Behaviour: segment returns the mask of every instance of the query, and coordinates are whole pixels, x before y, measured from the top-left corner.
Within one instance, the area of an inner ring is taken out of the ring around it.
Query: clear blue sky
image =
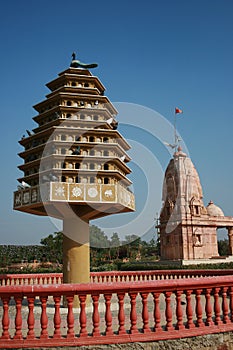
[[[48,92],[45,84],[56,77],[58,73],[69,67],[72,52],[76,50],[79,60],[86,62],[98,62],[99,66],[94,72],[106,87],[106,94],[112,102],[125,102],[138,104],[158,112],[172,123],[174,106],[182,108],[185,112],[178,118],[178,129],[188,149],[190,155],[200,175],[203,187],[205,205],[211,199],[222,208],[226,215],[233,215],[233,188],[232,184],[233,164],[233,8],[233,0],[159,0],[131,1],[127,0],[109,1],[78,1],[42,0],[38,1],[26,0],[1,1],[0,28],[1,54],[0,58],[1,90],[1,154],[3,158],[1,165],[0,244],[28,244],[39,243],[41,238],[57,230],[50,220],[18,212],[12,211],[12,194],[17,186],[17,178],[21,176],[17,166],[23,162],[17,155],[22,149],[18,143],[25,130],[34,128],[36,124],[31,119],[36,114],[32,106],[43,99]],[[120,116],[122,134],[134,143],[133,156],[139,142],[140,150],[136,153],[137,162],[130,167],[134,170],[131,177],[135,184],[138,211],[135,215],[139,215],[145,206],[148,171],[152,151],[158,162],[155,166],[153,193],[154,197],[154,215],[158,211],[161,198],[161,175],[170,159],[170,154],[160,141],[135,127],[133,117],[131,119],[131,126],[124,125],[124,116]],[[101,225],[110,227],[120,225],[120,218],[113,217]],[[149,226],[153,225],[153,216],[149,210],[143,217],[148,221]],[[142,123],[138,115],[135,119],[135,125]],[[143,159],[143,151],[149,154]],[[132,226],[128,234],[134,233]],[[122,220],[128,220],[125,215]]]

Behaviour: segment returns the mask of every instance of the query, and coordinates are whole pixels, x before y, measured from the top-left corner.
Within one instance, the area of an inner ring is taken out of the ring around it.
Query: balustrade
[[[97,272],[91,272],[90,275],[91,282],[95,283],[116,282],[128,282],[149,281],[170,280],[188,278],[206,277],[213,276],[220,276],[233,275],[233,269],[228,269],[216,270],[210,269],[212,270],[171,270],[162,270],[140,271],[119,271]],[[23,285],[52,284],[61,284],[63,280],[63,276],[62,273],[49,273],[41,274],[34,273],[36,274],[0,274],[0,286],[15,285]]]
[[[179,338],[233,330],[233,276],[220,276],[197,279],[171,279],[134,282],[124,282],[47,285],[32,285],[0,286],[0,293],[1,303],[0,310],[0,316],[2,323],[0,330],[0,348],[45,347],[118,343]],[[79,297],[79,308],[73,308],[73,301]],[[62,308],[62,302],[65,297],[67,308]]]

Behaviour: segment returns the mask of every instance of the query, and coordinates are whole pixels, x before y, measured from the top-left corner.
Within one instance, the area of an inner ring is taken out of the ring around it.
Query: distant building
[[[209,260],[213,261],[215,258],[219,259],[217,240],[217,228],[227,228],[229,239],[229,255],[233,255],[233,217],[226,217],[221,209],[211,201],[206,207],[204,205],[202,188],[198,174],[190,158],[178,147],[178,151],[174,153],[173,159],[171,159],[165,173],[162,197],[163,205],[160,215],[160,222],[158,226],[160,234],[161,248],[161,260],[180,260],[184,264],[204,260]],[[229,257],[225,260],[231,260],[233,257]]]

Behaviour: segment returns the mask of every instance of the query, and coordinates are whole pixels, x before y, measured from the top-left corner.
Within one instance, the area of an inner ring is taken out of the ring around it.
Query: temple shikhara
[[[202,188],[198,174],[190,158],[178,147],[166,170],[165,174],[162,197],[163,203],[163,207],[160,214],[160,223],[158,227],[160,232],[161,250],[161,260],[181,261],[185,264],[200,263],[202,259],[205,262],[210,262],[219,259],[217,240],[217,228],[225,228],[228,230],[229,242],[229,257],[225,258],[225,262],[232,261],[233,249],[233,217],[224,216],[223,211],[211,201],[205,208],[203,201],[203,193]]]
[[[97,77],[92,75],[89,69],[98,66],[94,64],[84,64],[77,60],[74,53],[73,58],[69,68],[62,72],[53,80],[47,84],[50,92],[43,101],[34,106],[37,113],[32,119],[39,125],[32,131],[27,130],[27,137],[23,136],[19,143],[25,149],[19,154],[24,163],[18,167],[23,172],[23,176],[18,180],[20,184],[14,195],[14,209],[25,212],[42,216],[47,215],[63,220],[64,282],[89,282],[89,220],[99,218],[110,214],[134,211],[135,207],[134,196],[129,188],[131,181],[126,177],[130,172],[128,165],[130,158],[127,153],[130,146],[117,129],[118,124],[116,120],[117,111],[104,94],[105,88]]]

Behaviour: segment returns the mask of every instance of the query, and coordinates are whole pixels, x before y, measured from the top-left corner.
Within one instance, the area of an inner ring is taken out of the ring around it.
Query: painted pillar
[[[233,227],[228,227],[227,230],[228,230],[229,244],[229,254],[232,255],[233,255]]]
[[[77,216],[71,218],[67,218],[63,220],[63,283],[90,283],[90,256],[89,233],[89,222],[85,222]],[[76,297],[74,303],[74,307],[80,306]]]

